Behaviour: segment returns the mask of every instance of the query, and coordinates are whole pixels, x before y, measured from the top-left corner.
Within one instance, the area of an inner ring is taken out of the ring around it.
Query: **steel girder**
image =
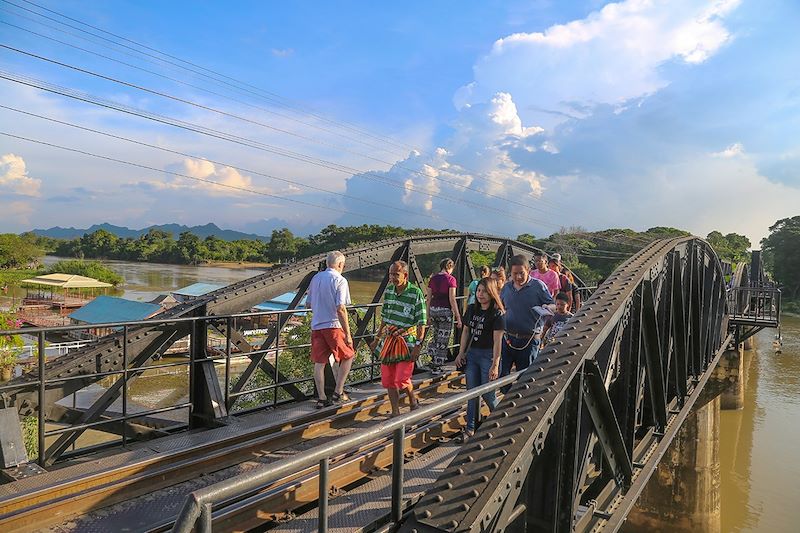
[[[121,333],[108,336],[46,364],[45,378],[53,383],[47,385],[44,413],[47,417],[55,402],[99,380],[98,374],[121,371],[126,350],[130,370],[145,364],[151,357],[163,354],[173,342],[190,335],[190,326],[185,323],[130,327],[127,338]],[[507,264],[511,250],[529,257],[544,251],[516,241],[493,236],[476,234],[446,233],[419,237],[389,239],[342,250],[347,257],[345,272],[350,272],[382,264],[398,258],[408,261],[411,267],[413,279],[419,280],[423,277],[415,260],[416,256],[432,253],[448,254],[458,247],[465,253],[472,251],[502,251],[501,264]],[[179,305],[157,316],[153,321],[160,321],[191,316],[203,308],[208,316],[218,316],[247,311],[257,304],[289,291],[302,289],[293,306],[297,305],[305,289],[303,281],[310,279],[310,275],[324,267],[325,255],[320,254],[219,289],[193,301]],[[35,383],[37,379],[35,371],[24,375],[7,384],[21,386],[17,392],[3,394],[0,403],[17,407],[21,415],[29,415],[37,412],[38,400]],[[275,370],[262,353],[252,357],[253,363],[247,370],[245,378],[235,384],[235,391],[243,390],[256,368],[260,367],[272,376]],[[246,346],[242,336],[236,336],[236,347],[243,352],[258,351],[258,347]],[[286,388],[292,396],[299,397],[301,393],[289,384]],[[464,276],[472,276],[468,271],[468,259],[463,259]],[[378,300],[382,294],[382,289],[376,293],[374,301]],[[365,327],[369,319],[360,322]]]
[[[656,242],[633,256],[609,277],[514,385],[415,508],[414,514],[400,527],[403,532],[478,531],[566,531],[597,529],[617,530],[693,404],[730,337],[726,336],[724,279],[721,264],[709,245],[696,238],[680,238]]]

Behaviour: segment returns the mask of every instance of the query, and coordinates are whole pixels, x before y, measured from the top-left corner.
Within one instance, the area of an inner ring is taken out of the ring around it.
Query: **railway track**
[[[382,421],[391,410],[385,394],[375,394],[339,407],[314,412],[280,423],[228,432],[225,438],[202,441],[203,433],[178,437],[196,440],[196,444],[172,451],[136,456],[136,450],[130,450],[133,460],[83,476],[69,477],[58,483],[45,483],[41,488],[7,485],[0,488],[5,493],[0,499],[0,527],[5,532],[40,530],[66,532],[127,530],[132,531],[168,531],[186,495],[196,489],[266,464]],[[227,531],[244,531],[270,521],[282,519],[318,500],[316,469],[309,469],[237,501],[225,502],[214,508],[215,524]],[[361,448],[345,453],[331,461],[331,476],[334,486],[341,488],[366,478],[390,464],[392,460],[392,439],[381,439]],[[438,439],[454,435],[463,425],[463,414],[460,408],[415,427],[408,428],[405,445],[405,453],[414,453],[436,445]],[[464,377],[458,374],[449,374],[425,381],[418,385],[419,398],[424,404],[458,391]],[[45,475],[69,474],[68,468]]]

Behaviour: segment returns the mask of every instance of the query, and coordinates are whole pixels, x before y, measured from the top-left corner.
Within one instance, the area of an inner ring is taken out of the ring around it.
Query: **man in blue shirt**
[[[516,255],[510,260],[511,278],[502,289],[501,298],[506,310],[505,320],[506,324],[505,337],[501,359],[501,376],[509,375],[513,366],[519,371],[528,367],[538,354],[541,339],[542,323],[540,315],[534,308],[554,303],[553,299],[544,283],[529,276],[529,262],[524,255]]]

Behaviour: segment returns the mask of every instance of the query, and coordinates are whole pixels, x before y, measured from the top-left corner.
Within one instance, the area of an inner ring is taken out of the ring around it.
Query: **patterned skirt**
[[[432,307],[430,310],[430,319],[432,331],[432,339],[428,347],[428,352],[431,357],[435,366],[443,366],[447,361],[448,349],[453,328],[453,313],[450,308]]]

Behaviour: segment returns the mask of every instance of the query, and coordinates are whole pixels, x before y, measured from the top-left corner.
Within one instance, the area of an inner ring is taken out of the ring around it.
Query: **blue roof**
[[[172,291],[172,294],[195,297],[201,296],[227,286],[222,284],[204,283],[200,282]]]
[[[256,310],[263,311],[286,310],[296,295],[296,291],[291,291],[280,295],[270,300],[266,301],[254,306]],[[299,303],[299,306],[304,306],[308,297],[305,294]]]
[[[88,324],[142,320],[148,318],[161,310],[161,306],[155,304],[140,302],[114,297],[101,295],[79,309],[70,314],[69,318]]]

